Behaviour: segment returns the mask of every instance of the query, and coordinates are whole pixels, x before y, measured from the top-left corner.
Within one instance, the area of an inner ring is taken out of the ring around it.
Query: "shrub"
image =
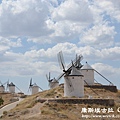
[[[0,101],[0,107],[4,102],[4,101],[1,96]]]
[[[7,111],[3,111],[3,115],[7,115]]]

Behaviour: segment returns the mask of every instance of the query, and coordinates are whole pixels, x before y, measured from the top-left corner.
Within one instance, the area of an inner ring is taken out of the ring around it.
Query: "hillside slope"
[[[120,106],[120,91],[116,92],[116,93],[103,89],[92,89],[85,87],[85,97],[83,98],[89,98],[87,97],[92,96],[92,98],[103,98],[101,99],[108,98],[113,98],[115,101],[115,105],[111,107],[112,106],[108,106],[93,104],[72,104],[64,103],[66,104],[60,103],[48,102],[48,101],[41,103],[43,102],[37,102],[38,99],[44,98],[48,99],[52,98],[56,98],[57,100],[56,95],[58,98],[62,98],[66,99],[63,96],[63,86],[59,86],[59,87],[41,92],[38,93],[34,95],[31,95],[27,97],[13,109],[8,112],[7,111],[1,119],[6,120],[80,120],[84,119],[82,116],[82,109],[84,108],[88,110],[90,108],[94,109],[99,108],[102,110],[104,108],[108,109],[111,108],[114,110],[114,115],[116,115],[120,114],[120,113],[117,112],[117,110]],[[87,115],[96,115],[96,113],[91,111],[90,113],[87,113]],[[104,115],[109,115],[113,114],[113,112],[109,113],[105,112]],[[97,115],[103,115],[102,111],[101,113],[97,113]],[[101,119],[96,117],[93,119],[98,120],[96,119],[100,120]],[[116,118],[115,120],[119,120],[120,118]],[[94,118],[90,118],[88,119],[92,119]],[[112,120],[114,120],[113,117]]]

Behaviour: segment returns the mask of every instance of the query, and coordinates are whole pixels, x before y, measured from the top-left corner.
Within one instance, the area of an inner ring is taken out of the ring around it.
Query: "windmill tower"
[[[22,91],[16,86],[18,85],[13,84],[13,83],[12,81],[9,85],[9,80],[5,83],[7,83],[7,88],[5,89],[8,89],[10,93],[15,93],[15,88],[21,92],[22,94]]]
[[[2,83],[0,80],[0,85],[1,83],[0,88],[0,93],[4,93],[5,91],[5,86],[4,85],[8,82]]]
[[[5,89],[4,84],[6,84],[6,83],[2,84],[1,80],[0,83],[1,84],[0,87],[0,93],[4,93],[5,91]]]
[[[65,65],[63,57],[62,52],[59,52],[58,54],[58,58],[61,69],[62,67],[63,72],[60,76],[58,80],[61,79],[62,76],[64,76],[64,96],[67,97],[73,97],[71,96],[79,97],[83,97],[84,95],[84,86],[83,75],[79,72],[81,71],[77,69],[76,66],[75,66],[78,61],[78,59],[76,59],[73,63],[72,61],[72,65],[67,68],[69,69],[65,70]]]
[[[65,79],[64,82],[65,80],[64,85],[64,96],[73,97],[71,96],[79,97],[83,97],[84,95],[84,86],[83,75],[79,72],[81,71],[78,71],[73,65],[72,70],[71,72],[73,72],[69,75],[65,75],[64,78]],[[76,74],[73,74],[74,73]]]
[[[90,85],[94,85],[94,70],[86,61],[86,63],[81,69],[81,71],[84,76],[83,78],[85,82],[84,84],[87,85],[85,84]]]
[[[7,88],[8,88],[10,93],[15,93],[15,86],[12,81],[9,85],[9,81],[7,84]]]
[[[38,86],[36,83],[32,84],[32,78],[31,78],[29,86],[29,88],[31,91],[31,93],[32,95],[38,93],[39,92],[39,88],[42,90],[44,90]]]
[[[5,91],[5,87],[2,85],[0,85],[0,93],[4,93]]]
[[[51,75],[49,71],[49,77],[46,73],[46,77],[49,83],[49,85],[50,89],[54,88],[60,85],[59,84],[59,83],[55,78],[51,79]]]

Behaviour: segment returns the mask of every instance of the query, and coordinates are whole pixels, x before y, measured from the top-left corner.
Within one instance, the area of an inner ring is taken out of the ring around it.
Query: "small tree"
[[[4,103],[4,99],[3,101],[2,97],[0,97],[0,106]]]

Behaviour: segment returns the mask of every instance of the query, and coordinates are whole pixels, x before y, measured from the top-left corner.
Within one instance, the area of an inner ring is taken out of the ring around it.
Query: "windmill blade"
[[[30,90],[31,92],[31,88],[30,85],[27,92],[29,93]]]
[[[77,65],[77,66],[75,67],[80,68],[84,65],[82,65],[81,62],[83,58],[83,57],[84,56],[80,55],[78,56],[76,61]]]
[[[9,80],[8,78],[6,90],[8,89],[9,85]]]
[[[51,77],[50,72],[49,71],[49,81]]]
[[[65,64],[63,56],[62,51],[60,51],[57,56],[58,56],[58,60],[60,68],[63,70],[65,70]]]
[[[78,57],[76,53],[76,55],[76,62],[77,60]],[[77,62],[75,64],[75,66],[77,66]]]
[[[57,78],[56,80],[59,81],[65,74],[68,75],[70,74],[72,69],[72,65],[65,71],[64,69],[64,73],[60,74]]]
[[[77,57],[73,60],[74,61],[67,66],[68,69],[72,68],[72,64],[74,64],[75,67],[80,67],[81,69],[82,66],[80,62],[83,58],[83,56],[81,55],[77,56],[75,56]]]
[[[31,77],[29,85],[28,90],[27,92],[31,91],[32,83],[32,79]]]
[[[29,89],[28,87],[27,93],[29,93]]]
[[[46,79],[49,81],[48,75],[46,73]]]
[[[64,73],[63,73],[59,75],[56,80],[58,81],[66,74]]]
[[[67,81],[69,91],[71,92],[75,89],[74,88],[70,79],[66,78],[66,83]]]
[[[72,60],[71,59],[72,67],[76,67],[75,66]]]
[[[49,83],[51,80],[51,76],[50,71],[48,76],[46,73],[46,77]]]
[[[82,61],[83,57],[82,55],[79,55],[78,62],[78,68],[81,68],[83,66],[80,62]]]
[[[31,88],[32,84],[32,77],[30,80],[30,85],[29,85]]]
[[[0,80],[0,84],[3,85],[1,81]]]

